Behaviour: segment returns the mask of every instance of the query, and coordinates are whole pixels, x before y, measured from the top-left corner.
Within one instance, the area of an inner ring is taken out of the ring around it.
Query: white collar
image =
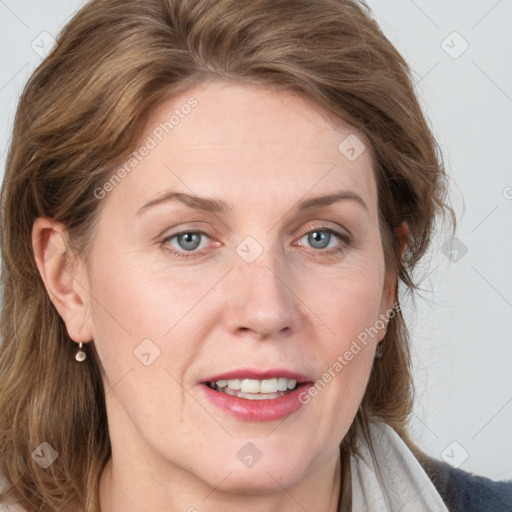
[[[416,458],[398,434],[388,425],[380,421],[370,421],[370,434],[375,452],[374,458],[362,434],[358,438],[357,444],[361,457],[351,456],[352,500],[352,512],[361,512],[365,511],[378,512],[448,512],[447,508],[432,482]]]

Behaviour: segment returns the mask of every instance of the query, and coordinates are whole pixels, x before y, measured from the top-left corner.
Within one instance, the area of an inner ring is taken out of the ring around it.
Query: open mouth
[[[221,380],[203,383],[214,391],[249,400],[262,400],[275,399],[287,395],[302,385],[294,379],[289,379],[284,377],[274,378],[261,380],[249,379],[239,379]]]

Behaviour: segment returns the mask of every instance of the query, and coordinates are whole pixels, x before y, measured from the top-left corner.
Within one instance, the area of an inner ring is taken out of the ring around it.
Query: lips
[[[251,369],[242,369],[215,375],[201,381],[201,387],[208,400],[225,412],[239,419],[250,421],[267,421],[282,418],[296,411],[303,405],[298,399],[299,394],[312,384],[311,379],[304,375],[296,372],[284,369],[273,369],[264,371]]]

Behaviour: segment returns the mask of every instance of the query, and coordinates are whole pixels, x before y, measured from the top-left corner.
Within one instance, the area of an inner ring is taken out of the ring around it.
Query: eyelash
[[[348,235],[339,232],[331,228],[320,226],[318,226],[304,233],[300,238],[314,232],[325,232],[334,235],[342,241],[341,246],[329,249],[311,249],[314,251],[329,256],[342,255],[346,250],[352,246],[352,237]],[[210,238],[210,236],[205,232],[201,230],[184,230],[165,237],[160,243],[161,248],[176,258],[184,260],[190,258],[204,255],[205,250],[197,252],[195,251],[179,251],[173,248],[171,249],[166,243],[179,236],[185,234],[199,234]]]

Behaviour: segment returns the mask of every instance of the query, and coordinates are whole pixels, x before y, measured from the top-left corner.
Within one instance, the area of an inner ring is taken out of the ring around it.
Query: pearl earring
[[[79,348],[75,355],[75,360],[79,362],[83,362],[86,358],[87,357],[86,352],[82,350],[83,343],[81,341],[79,344]]]

